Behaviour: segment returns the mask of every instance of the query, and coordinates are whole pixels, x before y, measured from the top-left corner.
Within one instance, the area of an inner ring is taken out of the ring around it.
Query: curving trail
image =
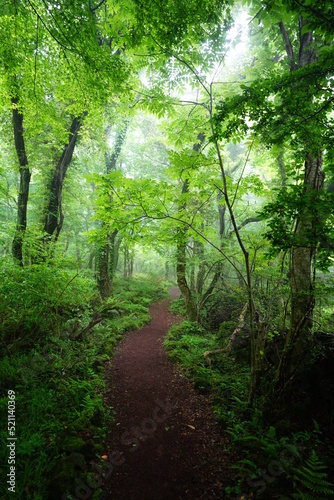
[[[109,405],[114,405],[116,422],[112,424],[110,436],[107,442],[108,450],[108,459],[113,465],[104,484],[101,498],[120,500],[145,500],[210,499],[225,498],[224,490],[229,481],[228,472],[228,457],[224,449],[223,436],[215,420],[206,397],[197,393],[193,386],[168,359],[162,344],[163,338],[176,318],[168,311],[171,299],[166,299],[151,306],[150,311],[152,322],[139,330],[126,335],[107,369],[107,376],[110,381],[110,387],[107,397]],[[176,286],[170,290],[171,298],[180,296]]]

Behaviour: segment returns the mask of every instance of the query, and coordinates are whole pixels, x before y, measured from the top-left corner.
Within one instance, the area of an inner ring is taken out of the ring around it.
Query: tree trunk
[[[64,258],[68,250],[70,241],[70,236],[69,231],[67,231],[66,240],[64,251],[62,255],[63,257]]]
[[[109,254],[110,250],[109,243],[109,235],[107,238],[107,243],[102,247],[98,248],[98,254],[97,261],[98,265],[97,282],[99,291],[102,297],[105,298],[109,296],[110,292],[109,268]]]
[[[118,255],[118,249],[115,245],[116,236],[118,231],[114,230],[112,234],[107,234],[107,240],[104,247],[100,249],[101,257],[99,260],[98,285],[100,292],[103,297],[108,297],[111,293],[115,268],[117,267]],[[121,129],[119,129],[116,134],[115,147],[111,154],[105,154],[106,170],[107,174],[116,169],[116,164],[120,154],[126,135],[128,123],[127,120]],[[112,196],[110,196],[110,203],[112,203]],[[106,133],[107,136],[108,131]]]
[[[197,312],[196,307],[193,300],[192,294],[187,282],[186,275],[186,253],[187,235],[187,231],[184,227],[178,228],[176,237],[177,245],[177,263],[176,267],[177,283],[181,293],[185,301],[185,305],[187,316],[190,321],[196,321],[197,317]],[[188,179],[183,183],[182,194],[187,193],[189,186]],[[185,209],[185,206],[181,207]]]
[[[118,236],[119,237],[115,238],[114,249],[114,273],[117,269],[119,257],[119,249],[122,241],[122,237],[118,234]]]
[[[181,293],[185,301],[185,305],[187,316],[190,321],[196,321],[197,317],[197,313],[196,309],[191,292],[187,282],[186,275],[186,244],[187,238],[185,232],[180,228],[177,237],[177,264],[176,268],[177,278],[177,283]]]
[[[23,132],[23,114],[17,110],[18,98],[16,97],[11,99],[12,105],[12,116],[14,135],[15,147],[19,163],[20,182],[17,209],[17,222],[15,234],[12,245],[12,254],[14,259],[19,265],[23,266],[23,244],[24,236],[27,224],[27,208],[29,192],[29,187],[31,174],[28,165],[28,161],[26,153]]]
[[[223,244],[223,240],[225,233],[225,221],[226,205],[222,205],[219,203],[222,198],[222,193],[219,191],[217,199],[218,203],[219,223],[219,229],[220,241],[221,245]]]
[[[98,286],[100,293],[103,298],[109,297],[112,289],[114,275],[115,265],[115,242],[118,231],[114,230],[110,235],[107,235],[107,241],[105,245],[99,248],[98,253],[98,273],[97,280]]]
[[[96,253],[94,248],[93,250],[91,250],[89,255],[88,262],[88,268],[91,270],[93,270],[93,264]]]
[[[115,257],[116,249],[116,237],[118,233],[118,232],[117,228],[110,234],[109,239],[109,274],[110,292],[111,292],[113,284],[114,275],[116,267],[116,255]]]
[[[76,249],[77,263],[78,268],[81,268],[81,256],[79,243],[78,239],[78,235],[76,235],[75,242]]]
[[[123,277],[126,279],[128,277],[127,272],[128,266],[127,268],[128,254],[128,250],[126,245],[124,245],[124,250],[123,255],[124,259],[123,264]]]
[[[193,262],[191,266],[190,273],[190,289],[192,294],[195,294],[196,290],[195,277],[195,263]],[[192,250],[192,257],[195,262],[196,254],[196,243],[193,239]]]
[[[53,172],[49,188],[49,198],[44,225],[44,231],[47,235],[47,240],[50,241],[53,237],[55,241],[58,239],[63,223],[64,217],[62,211],[62,189],[67,170],[71,162],[78,135],[79,130],[82,124],[82,120],[75,117],[72,122],[70,130],[68,143],[64,146],[62,154]]]
[[[191,321],[197,321],[197,308],[194,302],[191,291],[188,285],[186,277],[186,253],[187,235],[187,231],[184,226],[178,228],[176,237],[177,247],[177,258],[176,273],[177,283],[181,293],[185,301],[185,306],[188,318]],[[198,142],[194,144],[193,149],[194,152],[198,153],[205,139],[205,135],[202,132],[197,135]],[[183,182],[182,193],[183,194],[187,193],[189,189],[189,180],[187,179]],[[179,209],[183,211],[186,207],[185,202]]]
[[[290,276],[291,298],[291,312],[290,329],[288,333],[276,377],[277,387],[280,390],[284,389],[298,368],[303,362],[313,322],[313,311],[315,303],[312,272],[312,264],[316,249],[316,243],[311,246],[307,237],[315,229],[316,221],[306,208],[304,212],[297,215],[295,234],[298,242],[298,246],[294,246],[291,251],[291,269]],[[324,187],[324,174],[322,170],[322,152],[317,157],[306,150],[305,156],[303,188],[305,192],[311,195],[312,191],[316,193]],[[303,28],[308,24],[300,15],[299,26],[299,68],[313,63],[316,57],[313,45],[313,32],[302,33]],[[291,61],[291,71],[296,70],[295,59],[284,25],[280,23],[281,32]]]
[[[204,283],[205,274],[204,249],[204,244],[201,242],[196,242],[197,255],[199,259],[199,264],[197,278],[196,288],[199,299],[202,295]],[[202,227],[202,230],[204,230],[204,227]]]
[[[279,389],[284,389],[296,370],[303,361],[313,322],[313,311],[315,303],[312,269],[312,264],[316,248],[305,241],[305,235],[310,234],[316,227],[316,220],[314,220],[307,214],[300,214],[296,222],[296,235],[301,246],[294,246],[291,251],[291,267],[290,276],[291,298],[291,311],[290,328],[286,340],[278,371],[278,385]],[[312,190],[316,192],[323,188],[324,180],[324,174],[322,171],[322,157],[315,158],[312,154],[308,154],[305,163],[304,188],[309,194]]]
[[[169,279],[169,265],[168,261],[165,261],[165,280],[168,281]]]
[[[129,270],[128,275],[131,279],[133,275],[134,262],[134,258],[132,255],[129,261]]]

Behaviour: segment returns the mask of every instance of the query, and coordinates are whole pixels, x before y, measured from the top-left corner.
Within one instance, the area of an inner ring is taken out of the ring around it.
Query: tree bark
[[[187,316],[190,321],[196,321],[197,317],[197,313],[196,309],[190,288],[189,288],[186,276],[186,254],[187,234],[187,230],[183,227],[178,229],[176,237],[177,245],[177,263],[176,267],[177,281],[178,286],[182,295],[184,299]],[[188,179],[183,183],[182,194],[188,192],[189,186]],[[181,207],[185,209],[185,206]]]
[[[219,203],[222,198],[222,194],[220,190],[218,193],[217,199],[218,203],[219,223],[219,228],[220,242],[222,246],[224,236],[225,234],[225,221],[226,205],[222,205]]]
[[[79,131],[82,124],[82,119],[75,117],[72,121],[70,130],[68,143],[64,147],[61,157],[53,171],[49,188],[49,199],[46,211],[44,226],[44,232],[46,233],[48,242],[54,237],[55,242],[58,238],[63,224],[64,217],[62,211],[62,189],[67,170],[71,162]]]
[[[122,238],[120,234],[119,233],[117,238],[115,238],[114,249],[114,273],[116,270],[118,265],[119,255],[119,250],[122,240]]]
[[[205,275],[205,262],[204,245],[202,242],[198,241],[197,243],[196,241],[196,249],[197,255],[199,259],[199,263],[198,270],[196,286],[197,293],[199,297],[202,297]]]
[[[17,207],[17,221],[15,234],[12,245],[12,254],[14,259],[19,265],[23,266],[23,242],[27,224],[27,208],[29,193],[30,178],[31,174],[28,165],[28,161],[26,153],[23,131],[23,114],[17,109],[18,100],[17,96],[11,99],[12,105],[12,117],[14,134],[15,148],[19,163],[19,167],[20,179],[18,200]]]
[[[186,275],[186,243],[187,239],[185,231],[179,229],[177,237],[177,264],[176,268],[177,278],[177,283],[181,293],[185,301],[185,305],[187,316],[190,321],[196,321],[197,317],[197,313],[196,309],[191,292],[187,282]]]

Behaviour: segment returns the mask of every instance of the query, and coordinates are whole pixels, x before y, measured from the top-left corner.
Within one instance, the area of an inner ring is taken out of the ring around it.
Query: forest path
[[[169,361],[162,344],[163,339],[171,325],[178,319],[169,312],[170,300],[179,296],[178,287],[173,287],[170,291],[171,298],[153,304],[150,308],[151,322],[141,329],[126,335],[120,345],[107,369],[107,376],[110,384],[107,396],[108,404],[114,406],[116,422],[112,424],[110,436],[107,442],[109,463],[113,463],[113,469],[104,485],[104,491],[100,498],[120,500],[145,500],[210,499],[225,498],[224,489],[228,482],[227,464],[228,460],[221,431],[216,423],[207,398],[197,392],[191,383],[182,376],[178,368]]]

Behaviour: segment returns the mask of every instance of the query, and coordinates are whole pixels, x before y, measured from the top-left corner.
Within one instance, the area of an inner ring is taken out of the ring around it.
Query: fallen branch
[[[239,317],[239,321],[238,325],[234,330],[230,338],[228,345],[224,348],[219,349],[215,350],[211,350],[205,351],[202,355],[203,357],[206,361],[208,365],[211,365],[211,360],[208,356],[219,354],[225,352],[230,353],[233,343],[235,340],[240,331],[243,329],[245,316],[248,306],[248,302],[246,302],[243,308]]]
[[[229,352],[230,352],[233,344],[237,336],[244,326],[244,322],[245,316],[248,306],[248,302],[246,302],[243,308],[239,317],[239,323],[238,325],[233,332],[230,338],[228,345],[227,344],[226,351]]]
[[[215,350],[211,350],[205,351],[202,355],[204,358],[208,356],[208,355],[221,353],[227,350],[225,349],[227,348],[222,348]]]
[[[72,337],[74,341],[75,340],[78,340],[91,329],[96,325],[100,323],[103,319],[102,317],[98,317],[96,318],[91,320],[87,327],[82,330],[76,336]]]

